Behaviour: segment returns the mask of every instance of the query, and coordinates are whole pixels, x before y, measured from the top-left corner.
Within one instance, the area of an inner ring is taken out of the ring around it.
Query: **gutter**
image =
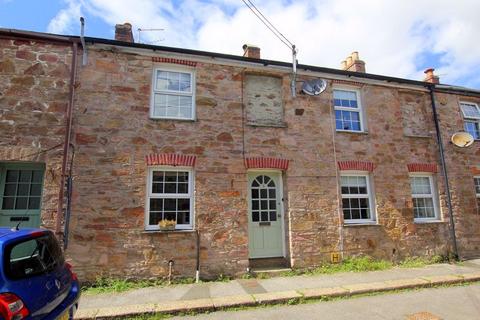
[[[292,63],[277,61],[273,60],[249,58],[241,56],[204,51],[172,47],[160,46],[136,43],[132,43],[114,40],[90,37],[85,37],[85,41],[92,44],[103,44],[115,46],[143,49],[176,53],[209,57],[213,59],[224,59],[259,64],[266,66],[277,66],[292,69]],[[297,68],[306,71],[311,71],[339,75],[349,77],[361,78],[379,80],[390,82],[402,83],[425,87],[425,82],[400,78],[386,76],[366,73],[349,71],[301,64],[297,64]]]
[[[8,37],[14,39],[22,38],[44,40],[44,41],[57,42],[69,43],[73,42],[75,37],[52,34],[27,31],[14,29],[10,29],[0,28],[0,36]]]
[[[444,151],[444,147],[442,139],[441,134],[437,111],[435,101],[435,92],[436,86],[431,84],[428,87],[430,95],[432,110],[436,133],[437,142],[439,147],[439,153],[442,169],[446,191],[447,197],[447,204],[449,213],[450,231],[453,248],[453,251],[455,260],[459,259],[457,243],[455,228],[455,223],[453,215],[453,209],[451,195],[445,158]]]
[[[435,87],[435,92],[445,93],[450,94],[448,93],[458,94],[466,96],[476,97],[480,97],[480,90],[472,89],[464,87],[458,86],[447,85],[437,84]]]
[[[53,34],[0,28],[0,34],[12,38],[16,38],[20,37],[34,39],[64,42],[78,42],[82,41],[82,47],[86,48],[85,43],[96,44],[94,43],[116,46],[150,50],[184,54],[208,57],[214,59],[225,59],[235,61],[239,61],[267,66],[274,66],[292,69],[292,63],[263,59],[257,59],[234,55],[211,52],[189,49],[126,42],[101,38],[66,35],[65,36]],[[427,82],[414,80],[367,73],[348,71],[337,69],[298,64],[297,69],[302,70],[344,76],[350,78],[369,79],[394,83],[407,84],[424,88],[430,84]],[[439,92],[454,93],[472,96],[476,97],[480,97],[480,90],[471,89],[462,87],[455,86],[439,85],[435,91]]]
[[[62,161],[60,189],[59,188],[57,213],[55,221],[55,232],[57,236],[64,233],[61,229],[65,191],[65,179],[67,163],[67,158],[69,151],[70,146],[72,125],[73,117],[73,106],[74,102],[75,86],[77,63],[78,43],[73,41],[72,55],[72,59],[70,76],[70,80],[69,99],[68,106],[66,114],[66,128],[64,144],[63,151],[63,157]]]
[[[159,51],[182,54],[207,57],[213,59],[224,59],[234,61],[244,62],[266,66],[282,67],[292,69],[293,64],[291,63],[265,59],[258,59],[228,54],[181,48],[135,43],[92,37],[85,37],[85,41],[91,44],[100,44],[123,47],[129,48],[150,50],[154,52]],[[360,72],[356,72],[330,68],[301,64],[297,64],[297,70],[307,71],[337,75],[355,79],[368,79],[393,83],[406,84],[424,88],[429,86],[428,82],[381,75]],[[476,97],[480,97],[480,90],[471,89],[463,87],[447,85],[438,85],[438,92],[443,89],[448,93],[452,93],[468,95]]]

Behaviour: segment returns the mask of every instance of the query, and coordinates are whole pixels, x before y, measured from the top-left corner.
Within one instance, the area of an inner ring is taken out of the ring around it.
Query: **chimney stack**
[[[115,40],[120,41],[133,43],[134,41],[132,30],[132,25],[127,22],[123,24],[116,24],[115,27]]]
[[[260,59],[260,48],[256,46],[252,45],[244,44],[242,48],[243,48],[244,52],[243,57],[253,58],[258,59]]]
[[[427,82],[435,84],[439,84],[439,77],[434,74],[434,68],[429,68],[424,71],[425,75],[424,81]]]
[[[343,70],[350,71],[366,73],[365,65],[365,62],[359,59],[359,55],[357,51],[353,51],[352,54],[348,56],[345,60],[341,62],[341,69]]]

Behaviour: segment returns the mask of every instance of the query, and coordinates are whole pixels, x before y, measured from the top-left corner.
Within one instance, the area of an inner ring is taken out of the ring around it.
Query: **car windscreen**
[[[5,259],[4,263],[6,275],[12,279],[20,279],[43,274],[50,272],[58,266],[64,264],[64,259],[62,251],[55,237],[50,233],[45,233],[47,234],[37,237],[28,239],[8,245],[5,251]]]

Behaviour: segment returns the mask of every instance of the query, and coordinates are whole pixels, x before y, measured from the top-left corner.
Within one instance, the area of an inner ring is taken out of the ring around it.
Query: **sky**
[[[480,20],[480,0],[401,0],[251,0],[261,11],[298,49],[298,63],[340,69],[340,63],[353,51],[358,51],[361,59],[365,61],[367,72],[377,74],[420,80],[424,78],[423,70],[434,67],[441,83],[464,86],[480,90],[480,46],[479,42]],[[85,17],[87,36],[113,39],[114,35],[114,24],[128,22],[133,25],[135,38],[138,42],[138,28],[164,30],[141,33],[141,42],[157,45],[179,47],[239,55],[243,54],[242,45],[246,43],[260,46],[262,58],[291,62],[291,51],[266,28],[241,0],[75,0],[0,0],[0,27],[53,33],[78,35],[80,31],[79,16]]]

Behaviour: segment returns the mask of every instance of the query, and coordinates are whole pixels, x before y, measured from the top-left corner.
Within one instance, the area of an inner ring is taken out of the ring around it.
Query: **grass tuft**
[[[327,263],[318,267],[309,269],[294,269],[281,273],[280,276],[286,277],[302,275],[310,275],[331,274],[343,272],[361,272],[385,270],[390,269],[396,266],[403,268],[418,268],[437,263],[448,262],[448,257],[438,256],[434,256],[429,258],[419,257],[409,257],[397,264],[384,260],[377,260],[368,256],[362,256],[358,257],[350,257],[346,258],[340,263],[335,264]],[[164,279],[146,280],[129,280],[116,278],[100,277],[92,283],[82,287],[82,291],[87,294],[114,293],[124,292],[129,290],[150,287],[160,287],[167,286],[168,282]],[[265,273],[261,273],[254,275],[247,273],[242,276],[243,279],[248,279],[254,277],[258,279],[267,279],[271,276]],[[172,280],[172,284],[190,284],[196,281],[192,278],[176,278]],[[221,273],[214,281],[221,282],[227,282],[232,280],[232,278]]]
[[[441,263],[448,262],[448,258],[447,258],[443,256],[436,255],[429,258],[425,257],[409,257],[399,263],[398,264],[399,267],[404,268],[415,268],[424,267],[431,264]]]
[[[312,269],[303,270],[293,269],[282,273],[282,276],[311,275],[326,274],[330,274],[342,272],[360,272],[373,271],[384,270],[389,269],[393,267],[393,263],[383,260],[376,260],[368,256],[364,256],[362,257],[346,258],[340,263],[336,264],[332,264],[328,263]]]
[[[86,285],[82,285],[82,292],[88,294],[115,293],[125,292],[129,290],[150,287],[160,287],[167,286],[168,282],[164,279],[146,280],[131,280],[116,278],[102,277],[98,277],[94,282]],[[196,279],[190,278],[178,278],[172,280],[172,284],[187,284],[194,283]]]

